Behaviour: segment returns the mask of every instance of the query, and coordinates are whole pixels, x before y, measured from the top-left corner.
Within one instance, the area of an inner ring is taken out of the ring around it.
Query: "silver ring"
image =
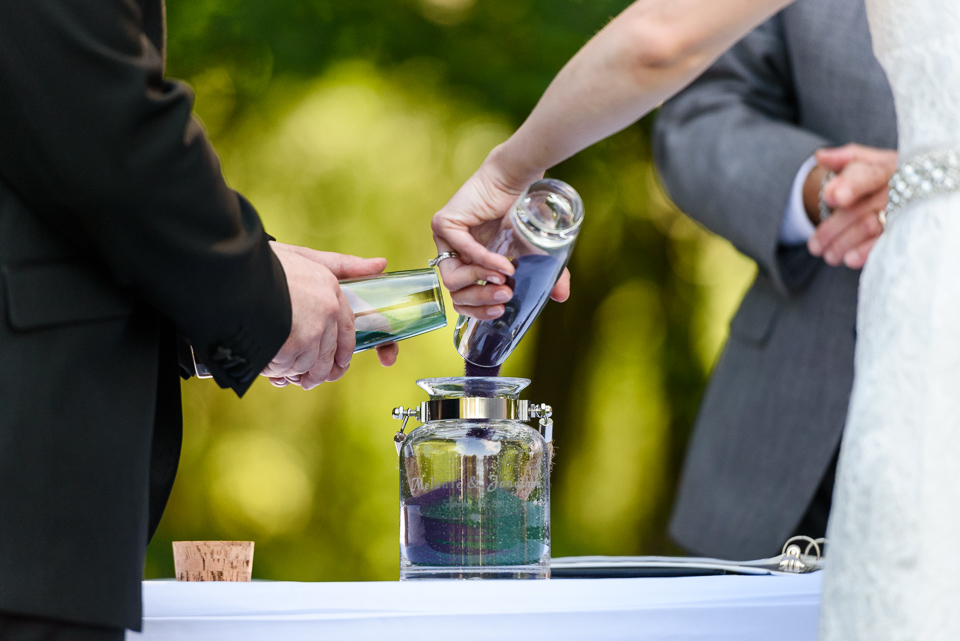
[[[880,223],[881,224],[881,228],[885,230],[887,223],[887,209],[882,209],[877,212],[877,216]]]
[[[451,258],[459,258],[458,253],[450,251],[446,251],[439,254],[435,258],[430,260],[428,264],[431,267],[435,267],[441,262],[446,259]]]

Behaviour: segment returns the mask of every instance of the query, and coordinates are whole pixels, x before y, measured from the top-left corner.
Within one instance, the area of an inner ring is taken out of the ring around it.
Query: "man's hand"
[[[888,183],[897,166],[897,151],[872,148],[854,144],[837,148],[820,150],[816,154],[818,165],[808,175],[804,188],[804,203],[809,217],[816,226],[816,231],[807,243],[811,255],[822,256],[827,265],[836,266],[842,263],[852,269],[862,268],[870,251],[884,229],[878,213],[886,207]],[[827,170],[838,174],[824,186],[823,194],[825,202],[833,209],[833,214],[825,221],[820,222],[818,200],[821,181]]]
[[[282,387],[292,382],[308,390],[324,382],[340,379],[348,367],[355,347],[354,315],[339,286],[339,279],[361,277],[381,273],[387,265],[384,258],[367,259],[271,242],[271,247],[283,266],[291,299],[292,315],[291,332],[283,346],[261,374],[269,377],[274,385]],[[398,347],[393,343],[376,348],[381,361],[386,367],[396,362]]]
[[[506,278],[514,273],[514,267],[508,259],[486,249],[485,244],[491,240],[500,228],[504,216],[508,215],[513,204],[528,185],[539,179],[542,175],[530,176],[514,179],[497,167],[495,149],[477,172],[461,187],[451,199],[432,219],[432,228],[438,253],[453,251],[460,257],[445,259],[438,265],[444,284],[450,292],[454,307],[458,313],[481,320],[497,318],[505,312],[504,303],[512,298],[513,292],[505,284]],[[568,270],[564,271],[551,293],[551,298],[562,302],[569,297],[570,282]],[[488,285],[477,285],[481,280]]]

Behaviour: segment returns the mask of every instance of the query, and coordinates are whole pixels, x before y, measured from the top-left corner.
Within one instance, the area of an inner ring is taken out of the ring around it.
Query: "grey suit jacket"
[[[883,72],[874,58],[862,0],[799,0],[747,36],[683,93],[663,107],[655,131],[655,159],[666,188],[680,208],[756,261],[760,271],[730,325],[730,338],[709,382],[694,430],[671,523],[671,535],[681,545],[695,553],[737,559],[774,555],[799,523],[839,444],[852,384],[858,271],[828,266],[801,247],[779,246],[778,235],[794,178],[802,163],[818,148],[854,142],[888,149],[897,146],[893,99]]]

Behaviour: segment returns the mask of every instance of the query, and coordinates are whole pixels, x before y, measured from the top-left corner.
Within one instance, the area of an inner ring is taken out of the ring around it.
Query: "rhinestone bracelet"
[[[954,192],[960,190],[960,149],[932,151],[915,157],[903,165],[894,173],[889,182],[888,203],[885,210],[888,221],[900,210],[910,204],[933,195]]]

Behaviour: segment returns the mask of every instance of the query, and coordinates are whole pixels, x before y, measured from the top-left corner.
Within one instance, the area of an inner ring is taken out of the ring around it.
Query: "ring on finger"
[[[886,208],[877,211],[877,217],[881,225],[881,229],[885,229],[887,224],[887,212]]]
[[[435,267],[441,262],[446,259],[451,258],[459,258],[458,253],[451,251],[446,251],[438,254],[435,258],[431,259],[428,263],[430,267]]]
[[[481,279],[475,281],[475,284],[481,286],[486,286],[488,283],[488,281]]]

